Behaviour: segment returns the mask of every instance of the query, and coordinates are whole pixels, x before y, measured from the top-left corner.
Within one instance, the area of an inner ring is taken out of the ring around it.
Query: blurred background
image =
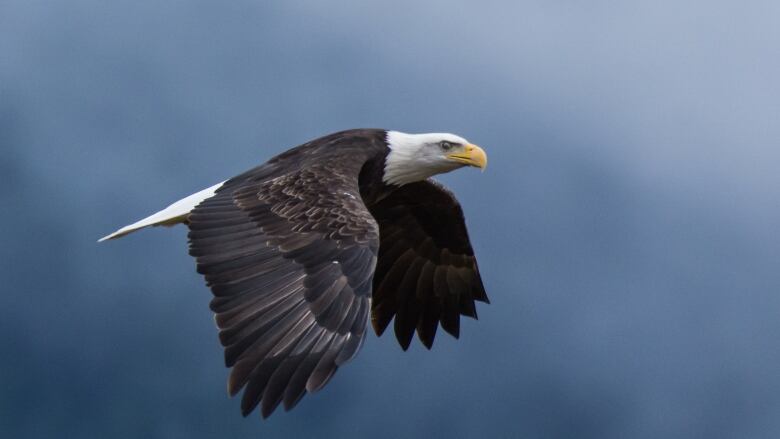
[[[780,434],[780,29],[780,2],[570,1],[393,2],[139,1],[70,1],[0,0],[0,289],[0,437],[272,437],[777,438]],[[417,342],[404,354],[392,336],[370,337],[358,358],[340,370],[323,392],[307,396],[292,413],[278,412],[267,421],[240,417],[239,400],[226,397],[227,374],[208,303],[211,296],[187,252],[186,228],[154,229],[98,246],[95,239],[314,137],[352,127],[380,127],[412,132],[453,131],[486,148],[491,162],[485,174],[466,169],[443,177],[461,201],[492,305],[478,307],[480,321],[465,320],[460,341],[441,332],[430,353]]]

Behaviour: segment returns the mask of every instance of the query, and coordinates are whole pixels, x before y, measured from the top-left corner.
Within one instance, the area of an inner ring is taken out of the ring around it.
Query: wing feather
[[[232,396],[244,389],[241,404],[242,413],[246,415],[259,406],[262,417],[268,416],[283,402],[286,409],[292,408],[305,394],[322,388],[342,364],[354,357],[362,344],[368,319],[373,273],[377,260],[379,227],[360,199],[343,194],[358,193],[356,174],[323,172],[315,165],[278,175],[257,172],[266,179],[253,178],[252,174],[227,182],[214,197],[201,203],[189,216],[190,250],[214,295],[209,307],[216,313],[220,341],[225,349],[225,363],[232,369],[228,382],[228,391]]]
[[[374,277],[374,301],[371,320],[376,333],[381,335],[393,319],[396,337],[403,349],[407,349],[415,332],[425,347],[431,348],[439,325],[456,338],[460,335],[460,315],[477,318],[474,301],[488,302],[468,235],[461,207],[452,194],[440,184],[428,180],[403,186],[370,208],[380,227],[380,249]]]

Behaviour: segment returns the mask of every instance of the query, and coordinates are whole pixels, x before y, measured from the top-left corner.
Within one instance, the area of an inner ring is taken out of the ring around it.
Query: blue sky
[[[16,437],[250,436],[399,437],[776,437],[780,429],[780,318],[780,233],[780,147],[780,35],[777,2],[472,2],[214,2],[74,1],[66,4],[11,0],[0,4],[0,169],[3,176],[0,271],[5,281],[0,304],[6,311],[0,323],[0,432]],[[391,337],[369,338],[359,357],[342,369],[324,391],[307,397],[294,411],[264,420],[240,418],[238,401],[225,396],[226,372],[208,305],[209,294],[186,251],[186,229],[153,230],[100,246],[96,238],[313,137],[351,127],[381,127],[413,132],[453,131],[486,148],[491,162],[485,174],[466,170],[442,177],[462,202],[492,305],[479,307],[480,321],[466,321],[459,341],[441,335],[430,353],[418,345],[403,353]]]

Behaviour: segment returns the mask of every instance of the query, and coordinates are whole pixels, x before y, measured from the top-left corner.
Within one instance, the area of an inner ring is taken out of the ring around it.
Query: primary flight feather
[[[327,135],[284,152],[260,166],[183,199],[161,211],[106,236],[99,241],[117,238],[145,227],[183,223],[189,225],[189,249],[214,296],[209,306],[215,313],[227,366],[232,368],[227,385],[231,396],[244,389],[241,406],[244,416],[260,405],[261,416],[268,417],[281,402],[288,411],[307,393],[321,389],[340,366],[353,358],[363,343],[369,319],[378,336],[393,322],[396,338],[405,351],[416,333],[424,346],[431,348],[438,326],[458,338],[460,315],[476,318],[475,301],[488,302],[459,203],[447,189],[429,178],[464,166],[486,167],[486,152],[460,137],[444,133],[412,134],[375,129],[355,129]]]

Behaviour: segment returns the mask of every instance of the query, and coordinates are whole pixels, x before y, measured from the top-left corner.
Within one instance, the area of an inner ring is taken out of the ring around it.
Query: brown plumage
[[[290,410],[305,394],[323,388],[340,366],[354,357],[364,341],[369,317],[378,336],[394,321],[395,336],[406,351],[416,330],[423,345],[431,349],[438,326],[458,338],[460,315],[476,318],[475,301],[488,302],[467,232],[461,207],[445,187],[425,178],[407,183],[388,180],[389,166],[401,166],[388,157],[396,151],[414,151],[414,141],[431,143],[430,138],[401,137],[394,145],[385,130],[351,130],[326,136],[295,148],[217,186],[183,207],[175,205],[106,238],[118,237],[145,226],[184,221],[189,227],[190,254],[196,258],[197,268],[214,294],[210,307],[214,311],[227,366],[232,368],[228,385],[231,396],[244,389],[241,406],[244,416],[259,406],[263,418],[271,414],[279,404]],[[454,157],[466,164],[475,147],[452,135],[432,144],[443,157]],[[475,159],[475,165],[484,166],[484,153]]]

